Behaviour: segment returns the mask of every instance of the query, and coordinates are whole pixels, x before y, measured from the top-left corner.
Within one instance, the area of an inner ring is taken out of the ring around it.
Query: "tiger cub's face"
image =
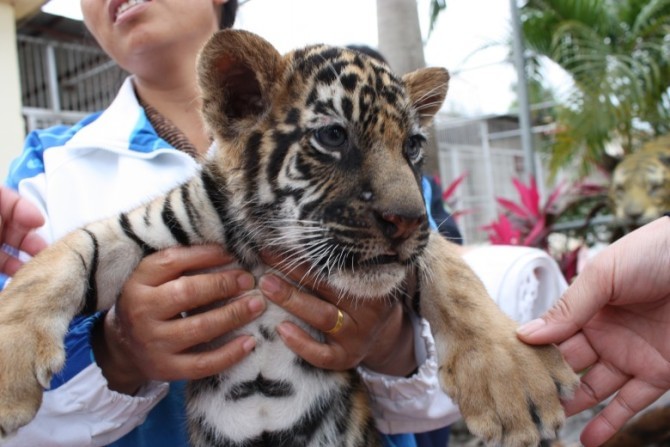
[[[610,188],[610,197],[615,206],[615,214],[618,220],[636,227],[657,218],[670,209],[670,145],[670,139],[666,137],[652,141],[636,152],[625,157],[617,166],[613,173]]]
[[[427,126],[446,95],[448,76],[444,69],[426,69],[398,78],[383,64],[357,52],[326,46],[313,46],[281,56],[266,42],[253,35],[238,31],[227,31],[217,34],[202,53],[200,70],[206,118],[222,150],[218,162],[244,218],[242,222],[258,245],[269,246],[291,259],[287,264],[307,262],[312,272],[341,290],[360,296],[388,294],[403,279],[408,265],[415,262],[428,240],[428,225],[421,189],[421,167]]]

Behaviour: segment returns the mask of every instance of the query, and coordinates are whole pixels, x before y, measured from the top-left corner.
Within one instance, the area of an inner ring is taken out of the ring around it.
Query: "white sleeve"
[[[372,402],[372,410],[378,429],[385,434],[416,433],[429,431],[450,425],[461,418],[458,408],[442,390],[439,384],[435,345],[428,322],[418,318],[415,324],[415,350],[419,367],[416,373],[407,378],[390,376],[376,373],[362,367],[358,369],[369,390]]]
[[[35,419],[18,431],[16,435],[3,443],[3,447],[48,446],[68,447],[104,446],[120,438],[142,423],[149,412],[168,392],[169,384],[162,382],[152,382],[144,387],[134,396],[126,395],[109,390],[107,383],[99,367],[94,363],[84,369],[72,379],[54,390],[45,392],[42,404]]]

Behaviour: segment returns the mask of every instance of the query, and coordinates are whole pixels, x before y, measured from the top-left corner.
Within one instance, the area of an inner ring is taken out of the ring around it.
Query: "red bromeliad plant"
[[[566,279],[570,281],[576,274],[578,253],[583,243],[573,248],[553,253],[549,246],[548,237],[554,230],[554,226],[560,215],[573,214],[582,204],[586,211],[584,229],[588,227],[588,222],[593,218],[597,211],[603,207],[602,198],[606,196],[607,187],[599,184],[586,181],[575,183],[568,192],[562,184],[555,188],[542,205],[535,178],[531,178],[527,185],[517,179],[512,180],[520,199],[519,203],[503,198],[497,197],[497,203],[505,210],[498,215],[498,219],[487,226],[482,228],[488,232],[489,243],[496,245],[519,245],[539,248],[546,251],[555,258]],[[568,200],[562,200],[562,206],[557,205],[560,195],[566,195]]]
[[[460,210],[456,209],[456,203],[455,192],[468,175],[468,172],[464,172],[448,184],[443,191],[441,196],[442,202],[450,212],[451,217],[456,220],[461,216],[471,213],[471,210]],[[439,178],[434,178],[438,184],[440,185]]]
[[[557,215],[555,204],[563,189],[560,185],[552,192],[543,205],[540,202],[540,195],[535,179],[531,178],[528,186],[518,179],[512,179],[519,196],[520,204],[504,198],[496,197],[498,203],[505,211],[499,214],[498,219],[482,229],[487,230],[489,239],[492,244],[498,244],[531,246],[547,250],[548,246],[547,238],[551,231],[551,226]]]

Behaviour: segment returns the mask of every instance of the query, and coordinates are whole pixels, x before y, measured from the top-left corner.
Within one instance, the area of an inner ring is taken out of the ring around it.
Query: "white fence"
[[[27,131],[56,124],[70,124],[86,113],[103,109],[110,103],[126,74],[96,46],[61,42],[22,35],[17,35],[17,42],[23,110]]]
[[[438,145],[441,183],[445,187],[463,173],[467,173],[467,177],[456,191],[454,210],[468,211],[457,220],[465,243],[476,243],[486,241],[488,237],[482,227],[489,224],[496,219],[499,211],[495,197],[502,197],[518,202],[518,194],[512,182],[512,178],[517,178],[527,183],[529,177],[524,168],[524,153],[521,147],[519,125],[516,117],[509,115],[499,115],[465,119],[439,116],[435,126]],[[545,197],[545,171],[541,156],[536,152],[535,161],[536,178],[541,195]],[[539,140],[538,135],[549,129],[547,125],[533,128],[536,146]]]

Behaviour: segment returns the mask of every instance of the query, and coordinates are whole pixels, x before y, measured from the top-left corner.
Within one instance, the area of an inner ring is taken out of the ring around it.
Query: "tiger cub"
[[[419,307],[432,326],[439,354],[441,383],[458,404],[471,430],[492,443],[509,447],[538,445],[542,439],[553,437],[565,418],[558,398],[574,388],[575,377],[554,347],[529,347],[517,341],[514,324],[497,309],[481,284],[442,237],[429,230],[420,184],[425,129],[445,99],[449,74],[442,68],[421,69],[398,79],[385,65],[355,52],[327,46],[312,46],[281,56],[268,42],[248,32],[227,30],[215,35],[200,54],[198,69],[205,118],[218,149],[193,179],[139,208],[76,230],[38,255],[18,273],[0,298],[0,431],[5,436],[32,420],[40,404],[42,391],[65,362],[62,341],[70,321],[77,313],[112,307],[122,284],[144,255],[174,245],[219,243],[249,269],[259,267],[261,249],[289,255],[292,263],[307,263],[320,279],[351,298],[362,299],[398,295],[407,277],[415,277],[420,289]],[[242,362],[219,375],[190,383],[187,401],[191,441],[194,446],[380,446],[366,391],[355,371],[337,372],[316,369],[302,362],[270,333],[279,322],[293,317],[271,306],[256,322],[243,330],[257,338],[257,349]]]
[[[642,146],[639,150],[624,157],[613,172],[609,192],[609,196],[614,206],[614,214],[619,223],[636,228],[659,217],[665,212],[670,211],[670,134],[653,139]]]

